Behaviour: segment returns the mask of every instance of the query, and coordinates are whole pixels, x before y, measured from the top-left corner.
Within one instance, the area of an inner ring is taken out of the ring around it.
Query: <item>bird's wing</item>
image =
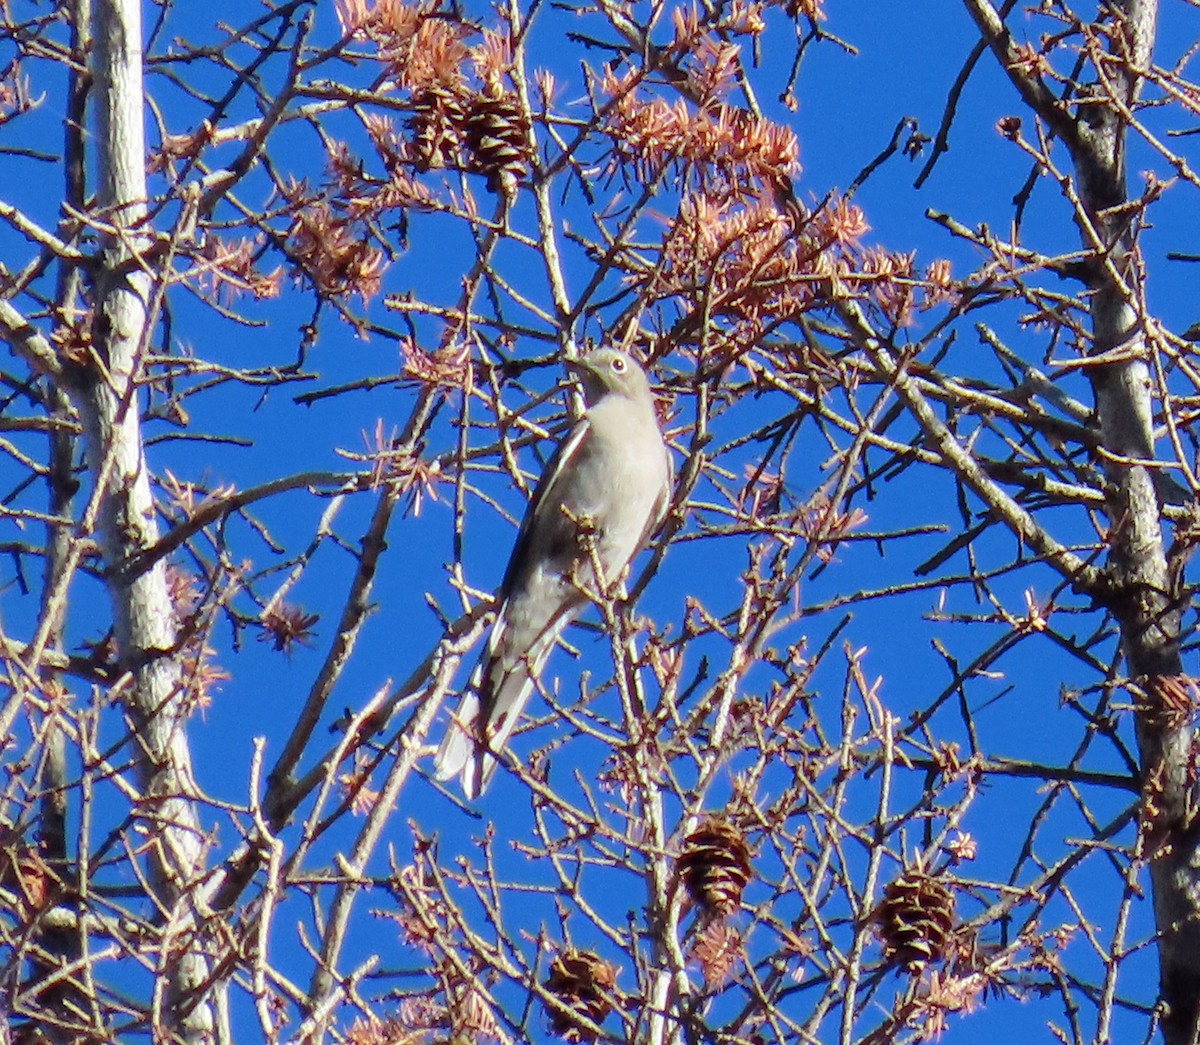
[[[653,507],[638,545],[639,550],[643,549],[664,523],[671,502],[673,491],[674,469],[670,451],[666,446],[665,440],[662,448],[666,464],[663,480]]]
[[[557,531],[566,520],[561,516],[561,497],[555,493],[562,483],[562,477],[569,471],[572,460],[582,447],[590,429],[590,425],[586,417],[578,422],[563,441],[558,445],[543,471],[521,522],[505,574],[497,593],[498,600],[503,602],[512,591],[512,586],[527,564],[531,549],[531,536],[537,529]],[[548,512],[553,512],[554,516],[546,517]]]
[[[502,590],[506,594],[474,684],[481,705],[479,720],[474,722],[475,743],[463,760],[462,779],[464,792],[470,800],[480,795],[497,768],[496,753],[502,751],[519,720],[551,649],[584,600],[573,587],[565,586],[557,593],[553,612],[538,620],[536,634],[522,634],[518,642],[506,633],[514,608],[512,603],[530,592],[522,586],[533,585],[544,598],[550,594],[544,586],[553,583],[547,575],[535,579],[526,556],[535,554],[552,562],[564,555],[572,559],[577,553],[576,525],[561,513],[566,489],[555,480],[571,471],[573,459],[585,445],[589,429],[587,422],[579,424],[556,452],[545,473],[524,520]],[[671,500],[673,465],[664,445],[662,481],[635,550],[640,550],[663,522]],[[518,609],[514,615],[528,627],[529,618]]]
[[[548,460],[524,514],[503,579],[497,591],[498,613],[486,646],[444,736],[435,759],[435,776],[442,781],[460,774],[467,799],[477,798],[495,769],[495,759],[489,752],[501,751],[531,693],[534,679],[568,619],[566,602],[554,608],[533,634],[521,639],[521,656],[501,657],[514,587],[533,582],[534,557],[555,559],[573,547],[574,527],[562,513],[563,481],[591,428],[586,418],[575,425]]]

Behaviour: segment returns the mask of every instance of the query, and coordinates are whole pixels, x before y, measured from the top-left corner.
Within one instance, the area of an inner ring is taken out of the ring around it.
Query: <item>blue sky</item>
[[[772,20],[755,82],[765,113],[794,127],[801,143],[797,191],[806,202],[845,187],[885,147],[899,119],[911,116],[925,134],[935,134],[947,92],[976,35],[961,6],[938,2],[859,4],[829,0],[827,26],[858,50],[854,55],[829,42],[810,48],[797,79],[795,114],[777,101],[793,48],[786,24]],[[340,450],[363,451],[365,434],[402,423],[413,399],[411,387],[391,385],[298,406],[293,394],[398,371],[400,351],[386,336],[362,339],[327,311],[306,362],[313,381],[270,390],[234,388],[187,400],[193,429],[250,441],[243,447],[165,440],[150,447],[151,467],[201,484],[245,487],[300,470],[349,468]],[[916,251],[921,263],[948,256],[963,276],[979,257],[924,216],[928,208],[1005,233],[1029,162],[995,130],[995,121],[1021,107],[987,55],[963,92],[948,152],[920,191],[912,185],[922,163],[896,155],[872,175],[856,196],[873,228],[867,239],[897,251]],[[314,647],[283,656],[220,623],[214,635],[219,660],[232,675],[192,733],[202,787],[217,800],[244,801],[253,738],[266,736],[269,762],[317,669],[352,568],[351,552],[326,540],[290,597],[321,616]],[[425,594],[455,613],[445,565],[452,559],[451,489],[426,504],[419,518],[395,519],[359,653],[338,684],[328,719],[408,674],[442,632]],[[1096,681],[1047,640],[1034,639],[1006,661],[1006,677],[977,680],[968,691],[985,751],[1058,765],[1069,759],[1080,725],[1060,705],[1060,690]],[[882,699],[902,719],[947,684],[950,677],[923,618],[939,604],[936,590],[856,606],[842,637],[852,647],[867,646],[866,673],[884,676]],[[183,296],[173,301],[173,348],[235,366],[283,365],[295,358],[298,327],[310,318],[309,306],[289,289],[282,300],[245,308],[264,328],[232,324]],[[746,561],[745,542],[727,540],[675,546],[639,607],[659,624],[680,620],[686,593],[728,608]],[[1167,250],[1194,250],[1197,211],[1190,196],[1177,191],[1159,205],[1143,241],[1151,268],[1150,301],[1167,327],[1180,332],[1196,320],[1193,270],[1165,260]],[[453,302],[472,246],[455,223],[435,216],[413,216],[408,243],[384,276],[383,295],[416,291],[435,302]],[[798,598],[812,606],[841,593],[900,583],[947,539],[931,533],[893,545],[885,558],[870,541],[846,543],[829,567],[802,583]],[[1032,783],[991,779],[963,826],[980,841],[979,879],[1004,875],[1043,796]],[[912,468],[862,502],[872,531],[917,524],[957,525],[954,490],[946,476]],[[401,865],[410,844],[407,819],[439,833],[445,862],[458,850],[469,852],[483,824],[459,816],[445,798],[416,781],[406,791],[389,840]],[[943,1041],[1000,1041],[1043,1036],[1048,1008],[993,1000],[981,1013],[953,1024]],[[469,515],[464,561],[468,581],[486,591],[502,574],[512,530],[486,508]],[[327,502],[299,491],[263,504],[257,514],[275,538],[294,552],[309,539]],[[590,58],[561,43],[570,16],[546,8],[529,64],[553,66],[568,98],[582,97],[578,62]],[[1053,185],[1043,179],[1025,212],[1024,242],[1049,252],[1071,246],[1075,232]],[[48,191],[44,163],[10,157],[2,161],[16,172],[1,195],[52,224],[58,189]],[[325,160],[314,135],[299,125],[280,132],[276,161],[282,169],[319,181]],[[1159,60],[1172,63],[1200,33],[1200,11],[1177,0],[1164,5]],[[511,837],[528,839],[528,802],[522,789],[501,776],[478,811],[505,821]],[[581,668],[604,669],[607,643],[578,627],[569,636],[583,651],[579,664],[559,652],[548,669],[566,693],[575,690]],[[821,483],[827,448],[809,431],[785,479],[793,495],[803,500]],[[946,367],[995,381],[1003,375],[976,341],[969,319],[962,322]],[[1112,913],[1113,875],[1102,869],[1077,876],[1078,895],[1103,936]],[[946,624],[935,633],[964,663],[1004,632],[1004,625]],[[1044,367],[1045,335],[1019,326],[1015,307],[989,318],[1027,362]],[[51,85],[37,114],[14,126],[14,142],[35,145],[56,134],[61,101]],[[277,955],[281,968],[305,982],[309,963],[295,948],[292,922],[308,918],[299,902],[278,921]],[[1060,802],[1039,829],[1049,851],[1090,832],[1082,817]],[[1010,611],[1019,610],[1026,587],[1045,594],[1054,583],[1049,571],[1033,566],[997,584]],[[510,906],[511,929],[555,928],[551,904],[530,894]],[[97,639],[95,583],[77,581],[80,611],[70,624],[73,643]],[[241,4],[215,4],[176,13],[198,40],[215,19],[241,17]],[[336,530],[352,549],[372,508],[368,497],[356,497],[341,506]],[[345,967],[395,938],[392,922],[378,919],[347,947]],[[783,638],[816,647],[838,625],[840,610],[794,624]],[[261,570],[275,558],[265,542],[234,520],[229,542]],[[578,744],[558,755],[554,771],[569,788],[568,759],[578,757],[589,780],[600,767],[597,749]],[[191,130],[203,109],[164,91],[170,130]],[[599,885],[606,910],[638,909],[637,882]],[[513,879],[544,880],[545,871],[503,845],[496,857]],[[10,585],[0,604],[9,631],[17,631],[31,610]],[[452,447],[454,405],[449,403],[431,432],[430,455]],[[843,665],[835,651],[814,682],[835,701]],[[1141,1000],[1152,999],[1154,970],[1147,950],[1133,979]],[[349,842],[354,824],[315,849],[312,870]],[[336,28],[331,3],[316,7],[318,39],[330,39]],[[533,297],[545,293],[516,251],[510,262]],[[1123,792],[1097,800],[1099,819],[1115,815],[1129,797]],[[521,496],[495,481],[491,488],[513,514],[521,511]],[[1135,184],[1143,167],[1163,165],[1140,147],[1129,161]],[[1011,540],[1001,539],[981,549],[999,563],[1012,556]],[[947,611],[977,612],[965,590],[947,597]],[[345,116],[328,122],[332,135],[354,138],[354,122]],[[1135,934],[1149,930],[1148,901],[1135,905]],[[542,746],[555,727],[518,741],[518,751]],[[245,198],[262,206],[265,182],[251,178]],[[9,257],[25,257],[18,241],[6,231],[0,245]],[[935,727],[957,736],[952,701]],[[1087,535],[1082,514],[1061,522],[1065,532]],[[1063,386],[1087,403],[1086,385],[1076,376]],[[1116,758],[1097,753],[1091,768],[1116,770]],[[898,796],[915,800],[921,782],[909,778]],[[1077,915],[1059,903],[1047,913],[1069,923]],[[567,274],[580,287],[589,273],[578,261]],[[236,1019],[250,1033],[252,1014],[239,1003]],[[1080,615],[1078,633],[1091,634],[1097,619]],[[361,907],[387,906],[387,897],[375,893]],[[526,387],[544,389],[550,375],[536,374]],[[218,846],[232,843],[234,832],[221,830]],[[516,354],[546,349],[518,344]],[[382,851],[374,871],[387,871]],[[213,157],[227,161],[235,145]],[[252,114],[248,101],[233,116]]]

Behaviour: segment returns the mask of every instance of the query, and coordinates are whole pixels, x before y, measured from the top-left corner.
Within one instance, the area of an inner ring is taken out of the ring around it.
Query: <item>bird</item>
[[[602,584],[611,586],[662,525],[670,502],[673,478],[671,457],[658,423],[648,376],[631,354],[615,347],[602,346],[565,362],[582,386],[585,412],[554,451],[541,476],[521,522],[504,577],[495,594],[496,615],[489,637],[435,757],[434,777],[445,782],[459,775],[464,796],[472,801],[481,795],[498,766],[496,761],[517,724],[549,654],[565,627],[581,612],[598,583],[594,564],[599,564]]]

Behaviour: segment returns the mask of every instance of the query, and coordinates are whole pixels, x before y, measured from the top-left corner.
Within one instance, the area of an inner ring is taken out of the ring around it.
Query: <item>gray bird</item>
[[[662,524],[671,496],[672,463],[658,425],[648,380],[641,366],[627,353],[606,346],[566,364],[581,382],[587,410],[549,460],[523,518],[503,581],[496,594],[497,616],[486,646],[435,758],[435,776],[442,781],[460,774],[464,795],[472,800],[482,793],[496,768],[496,759],[513,731],[548,656],[561,632],[588,601],[581,588],[595,589],[597,581],[588,545],[593,543],[605,585],[611,585]]]

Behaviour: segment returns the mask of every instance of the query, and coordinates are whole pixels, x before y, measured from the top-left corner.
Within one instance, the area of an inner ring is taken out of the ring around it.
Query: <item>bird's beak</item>
[[[572,359],[566,360],[564,364],[569,374],[582,386],[586,388],[597,380],[595,367],[586,355]]]

